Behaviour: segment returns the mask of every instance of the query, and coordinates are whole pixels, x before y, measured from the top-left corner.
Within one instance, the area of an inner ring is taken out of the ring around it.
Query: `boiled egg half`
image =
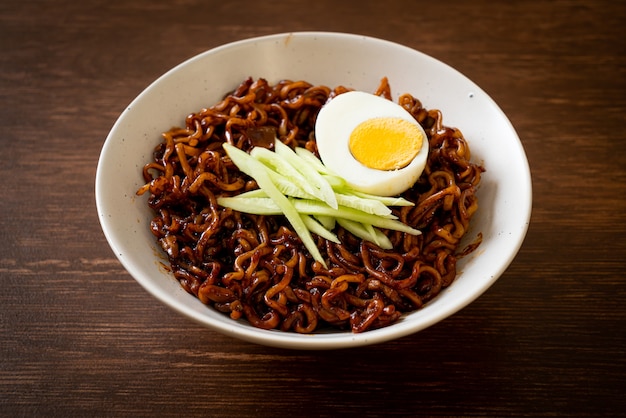
[[[420,124],[400,105],[382,97],[359,91],[351,91],[336,96],[321,108],[316,121],[315,134],[318,151],[322,161],[327,168],[344,179],[353,189],[366,193],[382,196],[391,196],[398,195],[411,187],[418,179],[424,169],[428,154],[428,139]]]

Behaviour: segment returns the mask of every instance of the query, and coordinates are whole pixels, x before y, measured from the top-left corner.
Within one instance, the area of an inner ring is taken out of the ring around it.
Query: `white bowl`
[[[270,346],[300,349],[329,349],[353,347],[384,342],[417,332],[455,313],[476,299],[494,283],[514,259],[526,234],[530,218],[532,197],[530,171],[523,147],[512,125],[496,103],[477,85],[448,65],[410,48],[383,40],[350,34],[317,32],[304,32],[272,35],[235,42],[207,51],[173,68],[148,87],[123,111],[104,143],[96,173],[96,204],[102,228],[113,251],[130,274],[152,295],[176,311],[216,331],[244,340]],[[484,163],[485,170],[479,191],[479,211],[474,215],[469,241],[482,231],[483,241],[478,250],[460,261],[456,281],[422,309],[406,315],[397,323],[387,327],[357,334],[349,332],[322,332],[312,335],[258,329],[243,321],[235,321],[205,305],[182,289],[177,280],[163,266],[166,260],[149,229],[149,223],[153,216],[143,197],[134,194],[143,183],[141,172],[143,165],[151,159],[153,148],[160,140],[160,134],[173,126],[183,125],[186,115],[213,104],[249,76],[275,82],[281,79],[304,80],[333,87],[339,84],[373,93],[382,77],[388,76],[394,95],[408,92],[420,99],[426,108],[442,110],[445,125],[458,127],[469,141],[473,160]]]

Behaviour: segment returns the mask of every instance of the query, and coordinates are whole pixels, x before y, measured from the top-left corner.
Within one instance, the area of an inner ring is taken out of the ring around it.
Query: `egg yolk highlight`
[[[358,125],[350,134],[349,143],[349,148],[354,158],[367,167],[379,170],[395,170],[403,168],[410,164],[420,151],[424,139],[421,130],[413,123],[405,119],[390,117],[380,117],[366,120]]]

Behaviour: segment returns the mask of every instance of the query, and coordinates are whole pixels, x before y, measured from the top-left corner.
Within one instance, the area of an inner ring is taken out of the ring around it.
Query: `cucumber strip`
[[[374,195],[354,190],[348,190],[346,193],[365,199],[378,200],[386,206],[414,206],[414,203],[401,197],[387,196],[382,196]]]
[[[259,215],[281,215],[282,212],[279,206],[269,197],[249,197],[240,195],[235,197],[217,197],[217,203],[223,207],[227,207],[240,212]]]
[[[338,177],[328,169],[313,153],[305,148],[300,147],[296,147],[294,152],[303,159],[310,163],[319,173],[324,174],[332,175]]]
[[[268,198],[267,194],[261,189],[254,189],[249,191],[241,193],[237,195],[232,197],[233,198],[241,199],[248,198]]]
[[[396,219],[392,218],[369,214],[355,209],[341,206],[336,210],[320,202],[311,200],[299,199],[290,199],[294,207],[298,212],[316,216],[331,216],[338,219],[341,218],[372,225],[379,228],[395,230],[408,233],[412,235],[420,235],[421,231],[413,228]]]
[[[239,212],[260,215],[282,215],[283,213],[280,208],[271,198],[265,197],[248,197],[243,194],[235,197],[217,197],[217,203],[222,206],[230,208]],[[333,222],[326,224],[315,220],[307,214],[300,214],[302,220],[309,231],[318,235],[328,240],[337,243],[341,243],[335,234],[331,232],[335,225],[334,218],[328,217],[323,217],[331,220]],[[245,195],[252,193],[248,191]]]
[[[396,230],[418,236],[421,232],[395,219],[369,214],[352,208],[340,206],[338,209],[334,209],[321,202],[313,200],[287,198],[295,211],[301,214],[312,215],[318,219],[331,218],[336,220],[345,219],[386,229]],[[218,198],[218,204],[243,212],[262,215],[278,215],[283,214],[282,208],[270,197],[249,197],[242,195],[232,197],[222,197]],[[258,193],[254,191],[255,196]],[[247,192],[246,195],[253,192]]]
[[[380,247],[384,249],[392,249],[393,245],[390,239],[380,230],[376,228],[374,228],[374,232],[375,232],[377,238],[377,242]]]
[[[314,217],[316,218],[315,219],[327,229],[331,231],[335,228],[336,221],[334,217],[330,216],[318,215]]]
[[[311,152],[303,148],[292,149],[277,139],[275,145],[276,153],[264,148],[254,148],[249,154],[227,143],[222,146],[233,162],[241,171],[255,179],[260,188],[232,197],[218,197],[218,204],[242,212],[261,215],[284,215],[292,226],[313,258],[327,268],[326,264],[311,234],[312,233],[333,242],[339,242],[338,237],[332,231],[338,223],[356,236],[369,241],[384,249],[390,249],[392,245],[388,237],[377,228],[395,230],[415,235],[421,234],[421,232],[397,220],[388,206],[413,206],[413,203],[401,197],[383,197],[360,192],[353,189],[342,178],[335,175]]]
[[[350,191],[349,187],[345,180],[342,178],[338,176],[330,174],[322,174],[322,176],[331,186],[335,192]]]
[[[382,239],[381,235],[386,238],[387,238],[382,232],[377,230],[370,225],[368,225],[346,219],[337,219],[337,223],[352,234],[360,238],[371,242],[383,249],[392,249],[393,247],[391,241]]]
[[[367,233],[373,237],[373,241],[371,242],[378,243],[375,231],[375,229],[372,225],[368,224],[361,224]]]
[[[371,225],[367,224],[361,224],[366,231],[371,235],[373,240],[372,242],[376,244],[380,247],[384,249],[389,249],[393,248],[392,244],[388,239],[384,241],[383,237],[387,237],[376,228]]]
[[[266,148],[260,147],[256,147],[251,150],[250,155],[257,160],[266,166],[285,177],[286,179],[299,186],[302,190],[320,200],[324,200],[324,197],[319,189],[311,185],[307,178],[282,156]]]
[[[388,207],[378,200],[370,199],[366,199],[349,194],[337,193],[336,195],[338,204],[360,210],[367,213],[383,216],[391,215],[392,211]]]
[[[270,178],[277,188],[285,195],[302,198],[313,199],[317,199],[317,197],[307,192],[302,188],[292,181],[286,177],[268,168],[268,174]]]
[[[283,195],[276,187],[268,174],[268,168],[244,151],[227,143],[223,143],[223,147],[235,165],[243,172],[255,179],[260,188],[264,190],[271,199],[276,203],[292,226],[304,245],[315,260],[319,262],[327,269],[327,265],[320,252],[307,227],[304,223],[299,213],[294,207],[290,199]]]
[[[414,206],[414,203],[401,197],[389,196],[382,196],[374,195],[358,191],[350,187],[343,178],[333,175],[323,174],[322,177],[330,184],[336,195],[343,194],[369,200],[373,200],[381,202],[384,206]]]
[[[319,223],[314,219],[308,215],[304,214],[300,214],[301,217],[304,223],[307,227],[309,231],[318,235],[325,239],[338,244],[341,242],[336,235]]]
[[[290,147],[278,139],[275,139],[275,152],[282,157],[298,171],[302,174],[312,187],[319,191],[320,200],[323,201],[331,207],[336,209],[338,205],[335,194],[330,184],[321,176],[316,167],[303,158],[299,157]]]
[[[277,173],[272,170],[268,170],[268,175],[278,190],[285,195],[293,197],[309,199],[315,199],[315,197],[307,193],[283,176]],[[261,189],[254,189],[237,195],[235,196],[238,198],[254,198],[252,197],[268,198],[267,194]]]

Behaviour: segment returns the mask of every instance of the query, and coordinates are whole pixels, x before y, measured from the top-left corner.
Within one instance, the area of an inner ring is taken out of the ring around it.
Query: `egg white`
[[[428,140],[425,132],[413,116],[398,104],[379,96],[359,91],[350,91],[337,96],[327,103],[320,111],[317,117],[315,129],[315,135],[319,154],[322,161],[326,167],[341,177],[353,188],[360,191],[381,196],[393,196],[398,195],[408,189],[417,181],[425,166],[428,155]],[[422,146],[414,159],[405,167],[395,170],[381,170],[369,168],[354,158],[349,148],[349,140],[351,132],[361,123],[369,119],[380,117],[391,117],[404,119],[416,125],[423,134]]]

